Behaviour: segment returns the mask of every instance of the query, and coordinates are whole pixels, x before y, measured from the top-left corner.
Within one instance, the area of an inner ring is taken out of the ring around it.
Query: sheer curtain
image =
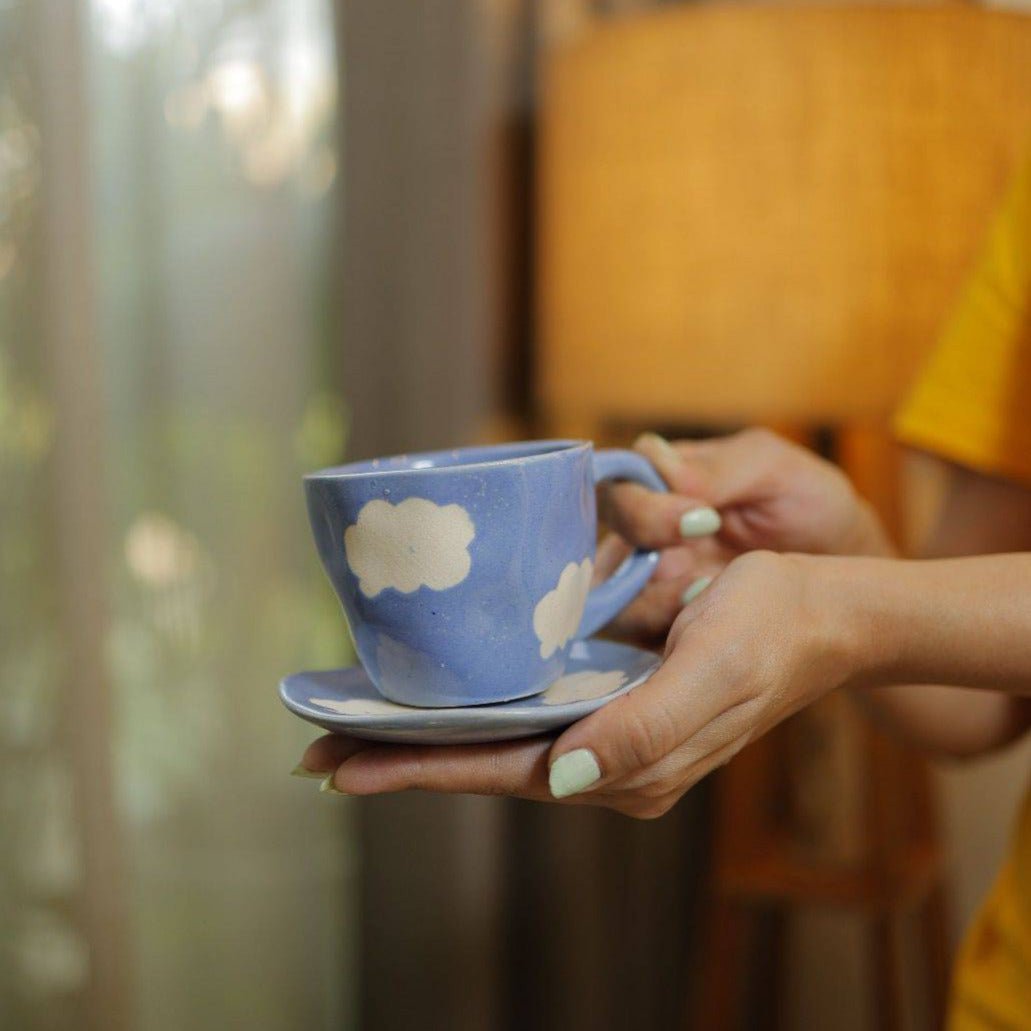
[[[355,999],[353,893],[356,859],[348,804],[332,806],[288,772],[311,734],[278,706],[275,680],[290,669],[348,662],[343,625],[312,557],[299,486],[301,471],[337,459],[344,449],[347,413],[333,379],[325,231],[337,203],[336,62],[329,0],[8,0],[0,5],[0,824],[0,1024],[6,1028],[313,1028],[349,1026]]]

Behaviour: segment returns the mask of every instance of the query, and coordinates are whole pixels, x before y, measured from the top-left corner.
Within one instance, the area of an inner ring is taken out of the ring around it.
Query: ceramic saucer
[[[301,672],[287,677],[280,683],[280,696],[285,706],[298,716],[325,729],[364,739],[401,743],[442,744],[489,742],[537,735],[562,728],[578,720],[647,680],[659,665],[659,657],[654,653],[627,645],[593,639],[574,643],[564,675],[538,696],[501,704],[466,707],[427,709],[399,705],[383,698],[360,666],[324,671]]]

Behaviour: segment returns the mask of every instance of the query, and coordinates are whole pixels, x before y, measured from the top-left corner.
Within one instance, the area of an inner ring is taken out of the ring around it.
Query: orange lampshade
[[[935,334],[977,251],[993,208],[1031,131],[1031,17],[972,7],[805,7],[692,5],[614,21],[550,56],[544,74],[539,192],[539,402],[563,420],[610,418],[639,421],[878,420],[890,410]]]

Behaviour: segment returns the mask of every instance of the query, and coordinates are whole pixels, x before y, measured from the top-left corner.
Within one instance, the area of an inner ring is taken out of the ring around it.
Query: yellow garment
[[[1012,848],[989,894],[966,934],[955,967],[947,1025],[948,1031],[996,1031],[1031,1028],[1031,795],[1031,791],[1025,796]]]
[[[978,470],[1031,484],[1031,160],[1021,171],[992,229],[984,256],[966,287],[941,340],[896,421],[896,430],[902,440]]]
[[[1031,164],[1027,163],[1017,178],[992,229],[985,252],[923,374],[896,419],[896,430],[901,440],[971,468],[1031,485]],[[988,1029],[1031,1029],[1031,791],[1022,806],[1011,851],[994,886],[965,938],[955,969],[948,1023],[950,1031],[982,1031]]]

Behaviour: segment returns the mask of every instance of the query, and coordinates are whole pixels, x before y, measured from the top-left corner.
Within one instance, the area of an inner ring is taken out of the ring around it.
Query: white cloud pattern
[[[341,715],[366,716],[407,714],[414,710],[410,707],[400,705],[384,699],[354,698],[342,699],[328,699],[312,698],[311,703]]]
[[[389,587],[407,595],[425,586],[438,591],[449,589],[464,581],[471,569],[469,546],[475,535],[475,528],[469,513],[459,504],[439,505],[424,498],[408,498],[395,505],[380,499],[369,501],[359,512],[357,521],[345,530],[344,539],[347,562],[359,580],[360,590],[371,599]]]
[[[589,557],[579,563],[571,562],[566,565],[555,588],[544,595],[534,610],[533,625],[540,644],[540,656],[546,660],[573,637],[579,625],[590,586],[593,564]]]
[[[555,681],[539,698],[544,705],[558,705],[601,698],[611,693],[624,685],[628,678],[625,672],[618,670],[603,671],[586,670],[564,676]]]

